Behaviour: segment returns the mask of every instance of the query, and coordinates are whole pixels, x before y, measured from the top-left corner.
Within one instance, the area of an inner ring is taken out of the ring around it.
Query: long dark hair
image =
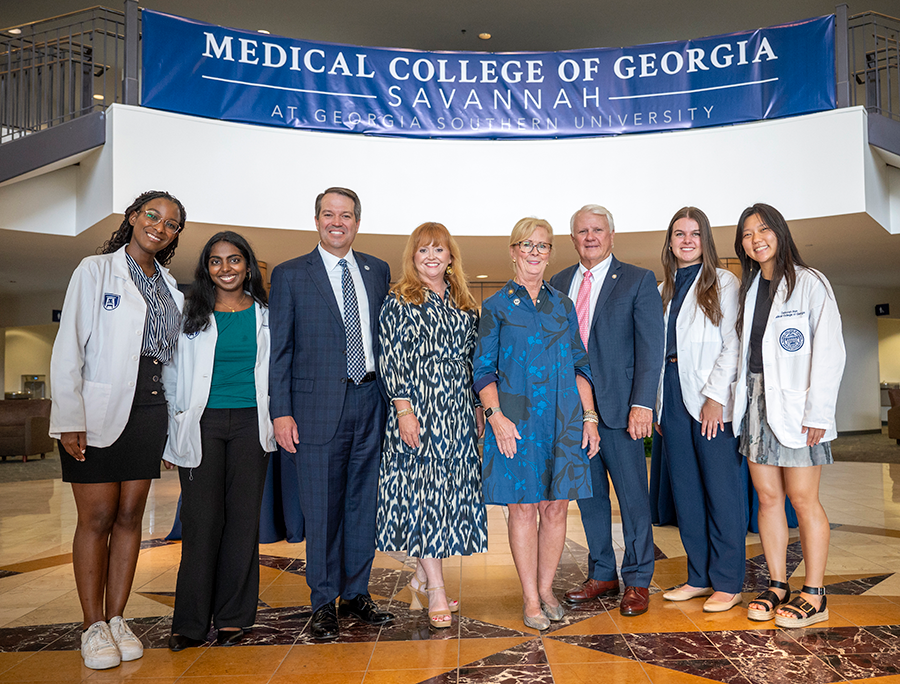
[[[125,217],[121,225],[101,247],[97,253],[108,254],[116,251],[131,241],[134,228],[130,222],[131,215],[139,211],[149,202],[156,199],[163,198],[173,203],[178,207],[180,215],[179,225],[183,230],[186,220],[186,213],[183,205],[179,200],[167,192],[163,191],[149,191],[140,195],[125,211]],[[164,266],[168,265],[172,258],[178,245],[180,233],[169,244],[155,255],[155,259]]]
[[[675,223],[682,218],[694,220],[698,224],[700,231],[700,241],[702,252],[702,266],[697,278],[696,297],[699,306],[711,323],[718,326],[721,322],[723,316],[720,305],[717,276],[718,258],[708,217],[700,208],[688,206],[677,211],[669,223],[661,258],[664,274],[662,296],[664,308],[668,306],[674,295],[675,274],[678,268],[678,262],[671,249],[671,242]]]
[[[810,268],[800,256],[786,221],[781,213],[771,205],[756,203],[743,211],[738,222],[734,247],[742,267],[741,283],[739,293],[739,309],[736,326],[738,336],[742,335],[746,296],[754,279],[761,269],[760,264],[749,256],[743,248],[743,233],[745,221],[752,216],[756,215],[764,225],[774,232],[777,239],[777,245],[773,275],[769,287],[770,298],[774,299],[775,293],[783,276],[787,287],[787,299],[791,296],[796,284],[796,267]]]
[[[247,263],[248,276],[243,289],[261,306],[267,306],[267,296],[258,262],[252,249],[244,237],[232,231],[222,231],[212,236],[203,248],[196,267],[190,295],[185,304],[184,311],[184,332],[189,334],[205,330],[209,327],[215,304],[215,286],[210,278],[208,263],[213,246],[220,242],[226,242],[236,247],[241,253]]]

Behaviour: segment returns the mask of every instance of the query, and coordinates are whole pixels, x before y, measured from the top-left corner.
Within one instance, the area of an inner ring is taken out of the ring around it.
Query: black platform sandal
[[[771,605],[771,609],[763,610],[748,607],[748,619],[755,621],[767,621],[774,618],[776,609],[790,599],[791,591],[789,584],[785,582],[770,580],[768,589],[763,592],[750,602],[750,606],[756,603],[766,603]],[[774,592],[770,590],[774,588],[777,589],[784,589],[786,592],[782,599]]]
[[[818,610],[805,599],[799,595],[782,607],[791,612],[791,616],[775,615],[775,625],[784,628],[803,628],[829,619],[829,617],[824,587],[812,587],[804,585],[800,591],[812,595],[821,595],[822,599]]]

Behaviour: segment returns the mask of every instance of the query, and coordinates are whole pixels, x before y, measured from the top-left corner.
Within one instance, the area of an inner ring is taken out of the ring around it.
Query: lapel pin
[[[613,278],[611,279],[615,279],[617,278],[617,274],[613,274],[611,277]]]
[[[364,269],[367,271],[371,270],[369,269],[371,268],[367,265],[364,265]]]
[[[515,298],[513,301],[515,305],[519,305],[520,304],[520,300],[519,298]]]
[[[509,296],[510,295],[513,295],[514,291],[511,287],[508,291]]]

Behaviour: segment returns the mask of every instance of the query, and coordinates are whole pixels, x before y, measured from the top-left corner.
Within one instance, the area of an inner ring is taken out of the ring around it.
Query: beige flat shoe
[[[695,588],[687,588],[687,585],[683,585],[667,592],[663,593],[663,598],[669,601],[678,602],[685,601],[700,597],[709,596],[714,593],[713,587]]]
[[[735,594],[731,600],[723,601],[714,601],[709,599],[704,603],[703,612],[712,613],[725,612],[736,606],[741,604],[743,600],[742,594],[740,592]]]

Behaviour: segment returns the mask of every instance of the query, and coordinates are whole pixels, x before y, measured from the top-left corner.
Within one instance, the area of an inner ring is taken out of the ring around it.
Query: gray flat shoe
[[[543,631],[550,627],[550,620],[542,611],[540,615],[532,617],[527,615],[523,606],[523,620],[525,625],[530,628]]]
[[[541,600],[541,606],[543,614],[552,622],[559,622],[563,620],[565,615],[564,609],[561,603],[554,607],[550,606]]]

